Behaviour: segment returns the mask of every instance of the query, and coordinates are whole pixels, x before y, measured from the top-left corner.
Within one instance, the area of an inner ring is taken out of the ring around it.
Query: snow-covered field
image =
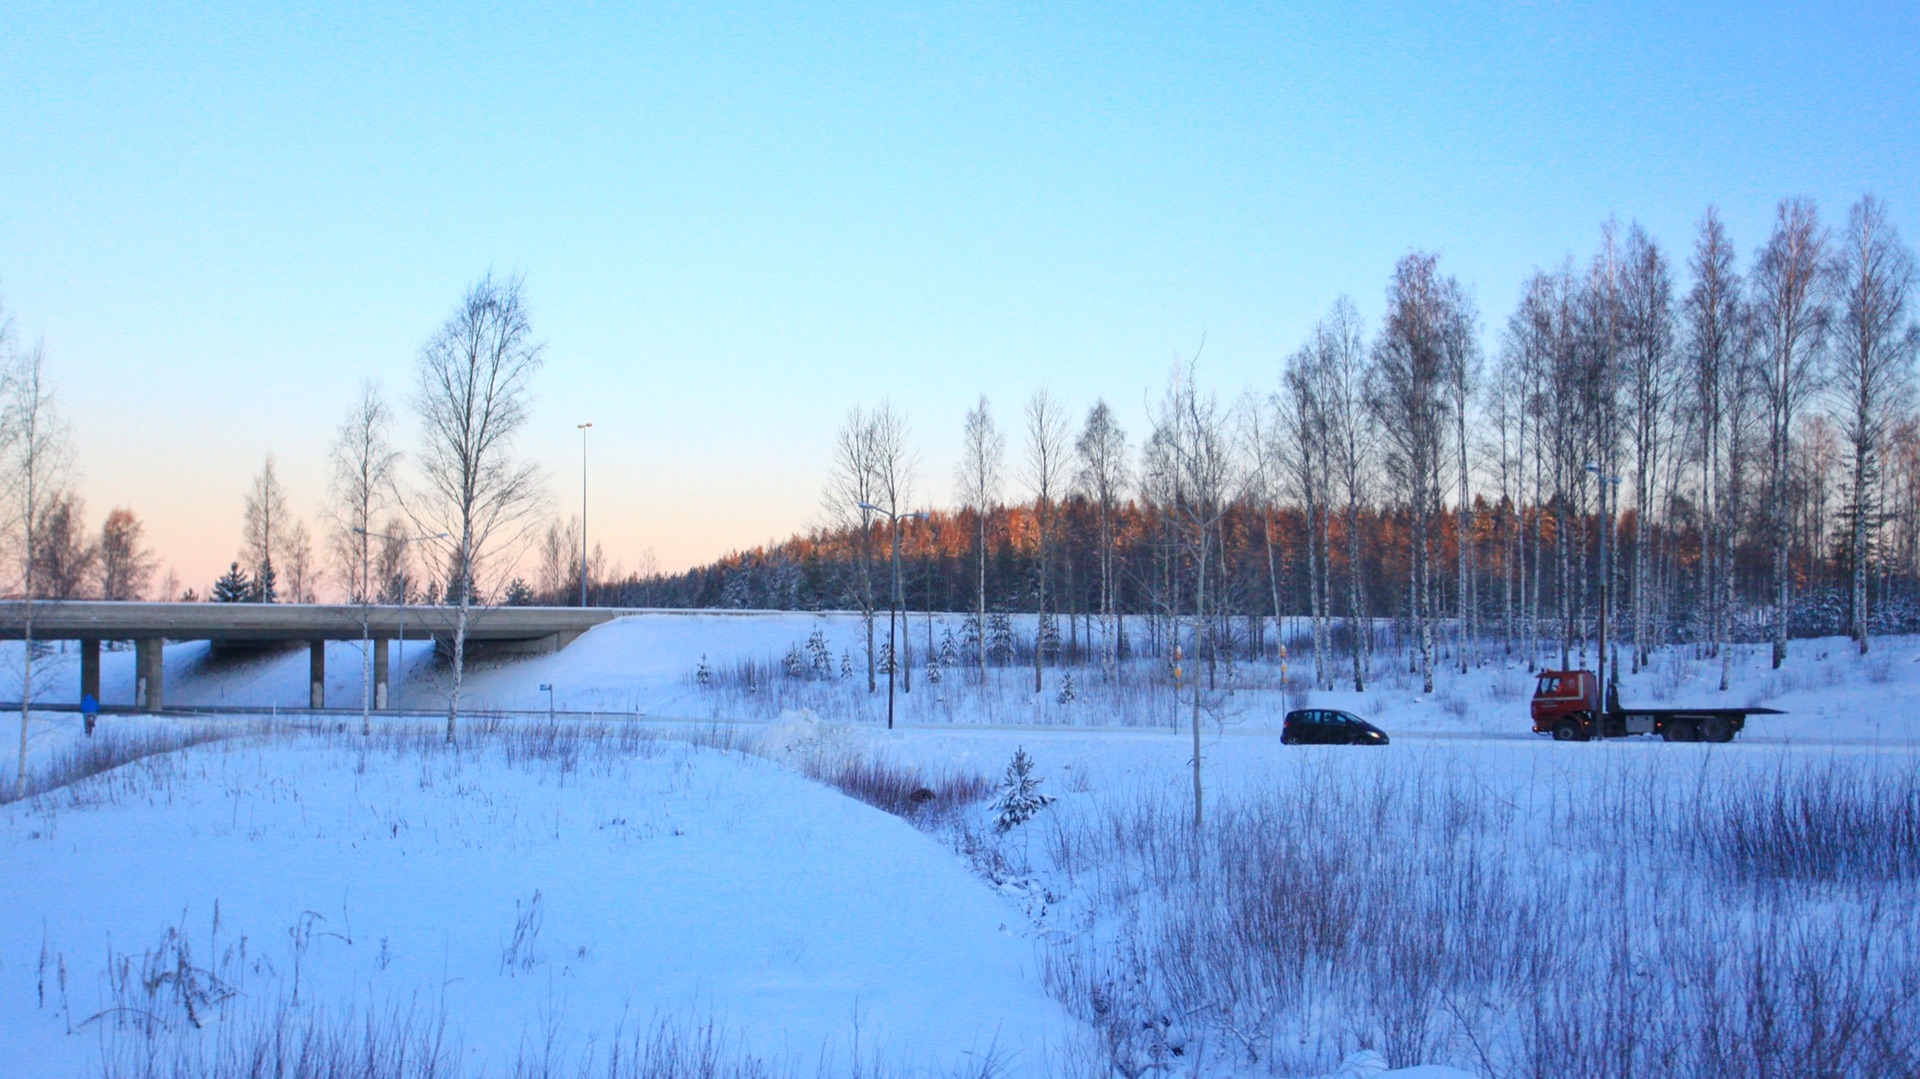
[[[1149,663],[1114,684],[1076,669],[1077,700],[1060,701],[1058,669],[1036,697],[1030,668],[917,676],[892,733],[860,670],[851,678],[790,676],[783,658],[819,630],[837,664],[862,635],[856,618],[799,614],[657,614],[610,623],[555,655],[482,665],[465,692],[474,708],[545,709],[603,713],[600,719],[480,721],[449,751],[431,720],[385,723],[363,740],[356,720],[272,717],[305,701],[305,651],[220,659],[196,644],[168,648],[168,703],[258,707],[261,718],[105,717],[101,739],[229,733],[0,808],[0,1075],[163,1074],[269,1043],[382,1045],[387,1058],[435,1053],[473,1074],[556,1074],[621,1058],[759,1060],[784,1073],[1313,1075],[1445,1063],[1478,1075],[1677,1074],[1906,1074],[1920,1052],[1919,639],[1884,639],[1864,661],[1839,641],[1797,641],[1782,672],[1742,649],[1727,696],[1714,692],[1717,667],[1671,648],[1622,686],[1628,702],[1761,703],[1783,708],[1729,745],[1555,744],[1528,733],[1524,666],[1492,662],[1421,696],[1390,653],[1368,694],[1306,692],[1266,664],[1241,664],[1203,731],[1206,825],[1191,826],[1191,743]],[[1017,746],[1033,756],[1052,806],[1003,834],[985,802],[915,827],[802,775],[823,756],[997,779]],[[1360,711],[1396,736],[1386,749],[1280,746],[1278,715],[1303,701]],[[33,717],[30,773],[44,773],[81,745],[77,716]],[[407,706],[432,708],[445,672],[423,645],[401,666]],[[329,703],[358,703],[359,650],[329,648]],[[37,693],[65,700],[77,684],[77,661],[56,652],[38,661]],[[131,653],[107,653],[102,678],[109,703],[131,696]]]

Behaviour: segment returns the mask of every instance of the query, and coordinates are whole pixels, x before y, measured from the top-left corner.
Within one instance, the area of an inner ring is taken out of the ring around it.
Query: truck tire
[[[1709,742],[1722,743],[1730,742],[1733,737],[1732,725],[1723,717],[1712,716],[1703,720],[1699,727],[1700,733],[1704,740]]]
[[[1556,723],[1552,730],[1553,739],[1557,741],[1587,741],[1587,734],[1582,724],[1572,718],[1563,718]]]
[[[1699,732],[1691,721],[1669,721],[1666,725],[1664,733],[1665,740],[1672,742],[1693,742],[1699,740]]]

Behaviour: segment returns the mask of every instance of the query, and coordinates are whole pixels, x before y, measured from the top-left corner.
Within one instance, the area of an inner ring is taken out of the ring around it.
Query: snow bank
[[[168,931],[191,945],[194,966],[216,972],[251,1002],[299,998],[301,1008],[440,1001],[472,1064],[499,1073],[555,1026],[570,1052],[662,1013],[715,1021],[751,1052],[812,1067],[823,1051],[846,1063],[856,1054],[941,1071],[970,1053],[997,1053],[1015,1074],[1046,1074],[1047,1046],[1066,1045],[1075,1026],[1039,986],[1029,945],[1007,927],[1018,915],[940,847],[904,823],[757,758],[649,741],[637,755],[508,760],[507,750],[479,743],[458,753],[402,740],[365,752],[350,734],[198,747],[56,796],[6,807],[0,849],[0,1075],[75,1074],[116,1029],[107,974],[117,960],[171,948]],[[166,987],[141,1007],[163,1013]]]

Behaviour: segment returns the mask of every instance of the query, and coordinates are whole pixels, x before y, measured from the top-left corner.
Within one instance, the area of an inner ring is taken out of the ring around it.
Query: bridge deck
[[[36,601],[33,605],[33,636],[37,639],[122,640],[207,640],[221,642],[278,642],[359,639],[363,633],[363,607],[351,605],[75,601]],[[557,637],[562,644],[593,627],[631,612],[607,608],[488,607],[471,609],[467,634],[475,642],[534,641]],[[376,605],[364,608],[372,637],[452,638],[457,612],[448,607]],[[27,611],[25,601],[0,601],[0,638],[18,639],[25,635]]]

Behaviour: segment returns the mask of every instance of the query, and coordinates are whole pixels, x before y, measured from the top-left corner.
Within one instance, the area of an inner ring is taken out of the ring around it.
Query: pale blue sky
[[[593,420],[594,537],[627,563],[649,546],[675,568],[812,523],[833,427],[849,405],[890,395],[914,420],[931,500],[946,501],[962,413],[984,391],[1006,425],[1042,382],[1078,410],[1105,393],[1138,435],[1143,399],[1205,334],[1204,377],[1225,394],[1271,387],[1281,359],[1341,292],[1374,317],[1394,259],[1426,247],[1477,290],[1489,342],[1530,268],[1589,252],[1605,218],[1640,219],[1683,260],[1701,210],[1719,204],[1743,253],[1759,245],[1778,197],[1810,194],[1832,221],[1864,190],[1883,195],[1910,239],[1920,239],[1920,16],[1913,5],[1215,5],[846,5],[446,6],[87,6],[9,2],[0,21],[0,292],[26,339],[43,338],[75,432],[91,520],[131,504],[187,582],[203,586],[237,549],[243,487],[266,453],[276,453],[303,516],[319,511],[327,442],[363,376],[378,375],[403,406],[416,348],[487,268],[524,271],[549,359],[526,449],[547,463],[559,513],[578,508],[577,421]]]

